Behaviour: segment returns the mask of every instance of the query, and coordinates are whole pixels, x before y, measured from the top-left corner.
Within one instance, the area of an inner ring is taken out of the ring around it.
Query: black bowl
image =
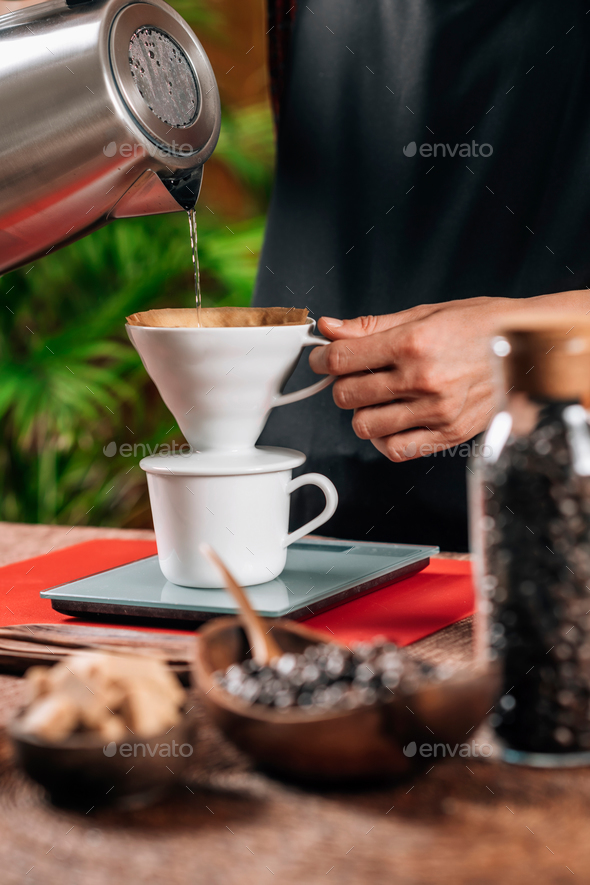
[[[105,804],[140,805],[155,801],[180,778],[194,754],[196,731],[193,719],[184,714],[180,723],[164,734],[145,739],[130,733],[128,742],[104,744],[92,733],[79,733],[58,744],[47,743],[23,731],[20,716],[13,720],[8,730],[13,746],[16,761],[29,776],[46,789],[53,804],[79,808],[85,811]]]

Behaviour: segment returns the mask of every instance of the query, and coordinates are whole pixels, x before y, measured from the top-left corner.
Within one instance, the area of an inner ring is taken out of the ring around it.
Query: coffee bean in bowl
[[[218,684],[230,694],[249,704],[260,704],[280,710],[299,708],[310,713],[332,710],[350,710],[380,702],[387,703],[394,697],[394,689],[401,688],[407,691],[421,683],[439,681],[448,675],[448,671],[411,658],[392,643],[375,641],[354,644],[350,648],[323,642],[308,645],[299,653],[286,652],[267,666],[261,666],[252,659],[247,659],[214,674]]]
[[[407,775],[432,762],[419,753],[406,755],[403,748],[415,743],[463,743],[466,734],[479,725],[493,702],[497,676],[475,666],[451,673],[413,660],[410,655],[388,643],[362,644],[351,648],[327,642],[325,635],[288,620],[264,622],[282,653],[261,669],[252,660],[251,649],[240,618],[226,617],[208,622],[199,632],[195,662],[195,679],[211,716],[226,737],[251,757],[255,765],[271,774],[313,786],[376,783]]]

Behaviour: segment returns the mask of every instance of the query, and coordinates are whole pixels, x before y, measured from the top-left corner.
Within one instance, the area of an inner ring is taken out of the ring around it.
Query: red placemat
[[[474,596],[470,562],[434,558],[426,569],[414,576],[343,604],[305,621],[309,626],[330,632],[343,641],[353,641],[381,635],[401,645],[412,643],[472,614],[474,609]],[[40,599],[40,591],[143,558],[156,554],[155,541],[93,540],[0,568],[0,625],[36,623],[97,623],[69,617],[54,611],[49,600]],[[109,623],[107,615],[103,622]]]
[[[357,597],[342,605],[306,620],[307,625],[316,629],[332,631],[342,641],[364,640],[381,635],[403,647],[473,614],[475,596],[470,562],[433,558],[427,568],[413,576],[361,597]]]

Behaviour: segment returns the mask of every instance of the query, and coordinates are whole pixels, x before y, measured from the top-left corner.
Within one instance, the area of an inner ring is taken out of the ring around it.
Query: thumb
[[[328,317],[321,317],[318,321],[318,331],[323,335],[331,340],[358,338],[374,334],[396,326],[403,322],[401,314],[387,314],[376,316],[362,316],[352,319],[344,320]]]

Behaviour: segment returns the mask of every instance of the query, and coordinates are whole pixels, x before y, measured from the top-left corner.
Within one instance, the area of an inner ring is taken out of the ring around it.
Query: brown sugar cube
[[[125,661],[125,675],[128,686],[137,687],[141,686],[147,690],[154,690],[169,699],[172,704],[181,707],[185,699],[185,693],[176,676],[160,660],[146,657],[138,657],[134,658],[128,657]]]
[[[143,688],[138,688],[128,695],[121,711],[126,723],[135,735],[143,737],[152,737],[162,733],[178,723],[180,716],[177,706],[160,694],[152,691],[147,691]]]
[[[70,670],[68,662],[68,667],[64,664],[57,665],[54,669],[51,691],[66,695],[76,705],[81,726],[87,729],[99,728],[102,723],[108,716],[112,715],[107,708],[106,699],[99,686],[94,683],[94,689],[90,684],[90,679],[83,680],[75,673]]]
[[[42,697],[49,693],[50,689],[50,678],[51,668],[44,666],[33,666],[27,670],[25,676],[27,692],[27,703],[29,704],[38,698]]]
[[[76,730],[78,723],[78,710],[76,704],[71,698],[64,694],[55,693],[42,698],[35,702],[24,715],[21,721],[21,727],[25,732],[50,743],[61,743]]]
[[[82,652],[51,668],[35,667],[28,670],[27,677],[33,702],[22,720],[42,738],[58,742],[76,730],[95,732],[107,743],[122,740],[128,732],[148,737],[164,732],[180,720],[180,706],[184,703],[185,693],[177,678],[160,659],[152,657]]]
[[[109,714],[109,718],[105,719],[98,730],[101,737],[106,743],[114,742],[119,743],[124,740],[129,733],[121,717],[117,715]]]
[[[185,694],[177,678],[161,660],[144,656],[133,656],[112,654],[102,656],[100,674],[102,690],[112,695],[108,704],[112,709],[116,708],[129,693],[140,687],[162,693],[178,706],[183,705]]]

